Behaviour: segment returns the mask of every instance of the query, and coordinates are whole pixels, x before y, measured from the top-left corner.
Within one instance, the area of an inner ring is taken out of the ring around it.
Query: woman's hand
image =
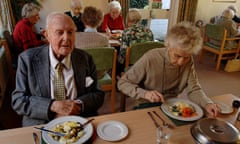
[[[149,91],[145,92],[144,98],[151,102],[164,102],[164,98],[162,94],[155,90],[151,91]]]
[[[217,104],[212,103],[208,103],[205,107],[206,110],[211,116],[216,117],[217,117],[217,116],[220,111],[219,106],[218,108]]]

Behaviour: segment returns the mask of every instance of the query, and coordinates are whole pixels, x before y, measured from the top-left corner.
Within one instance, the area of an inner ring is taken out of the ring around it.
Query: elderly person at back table
[[[113,29],[114,30],[124,30],[124,21],[121,15],[121,6],[119,2],[117,1],[111,1],[108,5],[108,7],[109,13],[105,14],[104,17],[101,28],[102,31],[105,32],[110,35]]]
[[[82,2],[81,0],[71,0],[70,2],[70,6],[71,10],[64,13],[71,17],[75,24],[77,28],[77,30],[75,31],[79,32],[83,32],[85,28],[85,27],[82,21],[81,22],[81,18],[82,14],[81,11],[83,7]]]
[[[121,92],[138,100],[138,104],[145,103],[160,103],[165,101],[165,99],[178,96],[180,94],[185,90],[187,95],[190,100],[203,107],[207,112],[213,116],[217,116],[218,112],[218,108],[209,97],[208,98],[202,89],[197,78],[192,55],[193,53],[197,53],[201,48],[202,44],[202,40],[199,29],[187,22],[182,22],[172,27],[167,35],[165,43],[166,48],[160,48],[154,49],[149,51],[144,55],[122,76],[118,82],[118,87]]]
[[[234,16],[234,12],[230,9],[225,9],[222,14],[220,18],[217,20],[215,24],[222,25],[224,26],[227,31],[227,37],[232,37],[239,36],[240,34],[240,32],[238,31],[236,23],[232,20],[233,16]],[[226,46],[230,48],[237,48],[238,44],[238,41],[226,41]],[[221,45],[221,41],[215,41],[211,40],[212,43],[220,46]]]
[[[62,13],[52,13],[47,16],[45,36],[51,44],[28,50],[19,55],[17,74],[16,75],[16,87],[12,95],[12,107],[19,115],[23,115],[23,126],[37,125],[46,123],[57,117],[72,115],[87,117],[97,115],[97,110],[102,106],[104,99],[104,92],[97,87],[97,76],[96,67],[91,56],[82,50],[78,49],[74,49],[75,33],[76,28],[74,23],[70,17]]]
[[[39,20],[39,14],[40,8],[35,4],[31,3],[27,3],[23,6],[22,11],[22,18],[16,25],[14,29],[13,36],[15,47],[18,54],[21,52],[30,48],[36,47],[44,44],[48,42],[45,40],[41,40],[37,38],[37,35],[34,30],[34,26]]]
[[[120,51],[120,56],[119,54],[118,60],[120,63],[124,63],[125,55],[126,52],[126,48],[132,45],[132,44],[145,42],[149,41],[153,41],[154,40],[152,31],[150,29],[146,28],[140,24],[141,19],[141,15],[139,11],[137,9],[133,8],[134,9],[130,9],[127,15],[127,28],[123,31],[122,36],[122,43]]]
[[[109,44],[109,40],[107,36],[98,32],[97,33],[97,28],[100,24],[101,23],[103,18],[103,14],[101,10],[96,8],[96,7],[89,6],[84,8],[84,11],[82,15],[82,20],[86,28],[85,28],[84,32],[77,32],[76,35],[77,39],[75,42],[75,44],[76,48],[80,48],[82,49],[86,48],[99,47],[106,47],[110,46]]]
[[[236,14],[237,12],[237,8],[233,5],[231,5],[227,7],[229,8],[227,9],[231,9],[234,13],[234,15],[232,19],[232,20],[238,24],[239,25],[238,23],[240,23],[240,16],[239,18]]]

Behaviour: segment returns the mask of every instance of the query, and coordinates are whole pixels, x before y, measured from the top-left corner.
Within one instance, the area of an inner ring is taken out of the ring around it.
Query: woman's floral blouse
[[[138,23],[139,24],[135,24],[130,27],[125,29],[122,34],[122,43],[120,51],[120,55],[119,55],[118,59],[120,63],[123,63],[125,58],[126,48],[132,45],[132,44],[145,42],[149,41],[153,41],[153,34],[151,30],[145,27]]]

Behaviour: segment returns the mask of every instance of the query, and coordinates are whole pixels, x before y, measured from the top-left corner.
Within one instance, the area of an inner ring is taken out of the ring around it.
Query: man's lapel
[[[74,74],[75,81],[77,89],[77,91],[78,95],[82,95],[80,94],[84,93],[85,81],[86,66],[84,63],[83,65],[82,58],[78,56],[81,56],[76,54],[78,53],[73,52],[75,51],[73,50],[71,58]]]
[[[43,47],[41,51],[35,55],[35,59],[33,59],[32,63],[34,71],[34,75],[36,76],[37,83],[39,86],[40,92],[42,96],[47,97],[51,97],[50,88],[50,68],[49,51],[49,47],[48,45],[44,47]]]

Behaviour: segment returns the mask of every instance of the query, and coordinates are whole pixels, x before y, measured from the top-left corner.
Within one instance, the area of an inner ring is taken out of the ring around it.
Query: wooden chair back
[[[205,51],[207,51],[214,54],[215,55],[217,60],[216,67],[216,71],[219,71],[221,62],[221,60],[228,59],[235,57],[234,55],[236,55],[239,53],[240,47],[240,37],[227,37],[227,31],[224,26],[215,24],[207,24],[205,27],[204,40],[202,49],[199,55],[199,61],[201,64],[203,56],[203,55]],[[235,41],[237,40],[238,42],[238,46],[235,48],[226,46],[226,42],[229,41]],[[229,56],[230,54],[230,58]],[[234,56],[231,56],[232,55]]]
[[[117,56],[117,52],[114,48],[110,47],[98,47],[94,48],[82,49],[85,51],[91,55],[92,55],[94,62],[95,62],[97,71],[103,71],[110,70],[110,72],[106,72],[102,77],[98,79],[98,83],[103,91],[111,91],[111,112],[115,112],[115,102],[116,84],[116,68]]]

